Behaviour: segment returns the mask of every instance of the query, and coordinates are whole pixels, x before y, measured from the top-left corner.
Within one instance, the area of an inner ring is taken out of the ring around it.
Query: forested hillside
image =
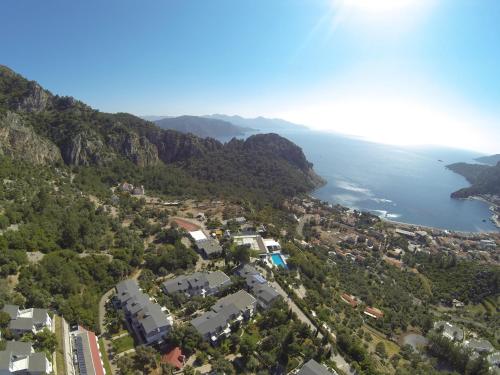
[[[142,183],[146,188],[169,194],[193,192],[215,195],[236,196],[249,192],[252,197],[262,201],[281,198],[290,194],[307,192],[322,182],[315,175],[300,148],[291,142],[277,135],[267,134],[251,137],[243,142],[233,142],[225,145],[213,139],[203,139],[190,134],[161,129],[152,123],[126,113],[110,114],[97,111],[71,97],[62,97],[52,94],[33,81],[29,81],[6,67],[0,66],[0,154],[37,164],[65,165],[86,168],[88,173],[102,178],[101,182],[106,184],[129,176],[132,183]]]
[[[489,166],[477,164],[456,163],[447,166],[448,169],[463,176],[471,183],[470,187],[465,188],[453,193],[451,197],[458,198],[464,198],[475,195],[482,194],[491,194],[500,195],[500,163],[498,163],[494,166]]]

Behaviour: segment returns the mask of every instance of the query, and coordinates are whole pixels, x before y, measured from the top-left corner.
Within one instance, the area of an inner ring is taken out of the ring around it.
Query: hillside
[[[245,118],[236,115],[230,116],[222,114],[215,114],[204,117],[215,119],[223,120],[239,126],[253,128],[261,131],[262,132],[276,132],[288,130],[301,130],[307,129],[307,127],[289,122],[285,120],[279,119],[271,119],[262,117],[252,118]]]
[[[213,139],[205,139],[171,130],[160,129],[155,124],[126,113],[109,114],[100,112],[73,98],[54,95],[33,81],[29,81],[6,67],[0,65],[0,154],[35,164],[52,164],[87,168],[86,173],[96,174],[100,180],[108,183],[127,178],[166,194],[184,194],[195,191],[199,194],[250,195],[264,200],[308,191],[317,185],[318,180],[300,148],[291,142],[277,135],[267,134],[251,137],[243,142],[236,142],[225,145]]]
[[[474,159],[477,161],[481,163],[487,164],[493,166],[495,166],[499,161],[500,163],[500,154],[494,154],[496,155],[486,156],[481,157]]]
[[[457,163],[448,165],[447,168],[465,177],[471,186],[452,193],[452,198],[464,198],[475,195],[484,194],[500,195],[500,162],[494,166],[481,165],[477,164]]]
[[[246,132],[254,130],[253,128],[237,126],[227,121],[216,119],[207,118],[195,116],[182,116],[178,117],[168,117],[154,121],[161,129],[169,129],[178,131],[184,133],[190,133],[202,138],[212,137],[211,138],[243,136]]]

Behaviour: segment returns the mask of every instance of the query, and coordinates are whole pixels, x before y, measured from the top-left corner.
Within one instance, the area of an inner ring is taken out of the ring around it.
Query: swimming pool
[[[287,268],[286,264],[281,255],[282,254],[276,253],[272,254],[271,255],[271,259],[272,263],[279,267]]]

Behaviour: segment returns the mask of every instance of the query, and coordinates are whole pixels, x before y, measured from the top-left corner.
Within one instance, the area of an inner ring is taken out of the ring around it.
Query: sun
[[[342,0],[341,3],[346,7],[366,12],[375,13],[382,13],[396,11],[400,11],[404,9],[413,7],[418,5],[424,0]]]

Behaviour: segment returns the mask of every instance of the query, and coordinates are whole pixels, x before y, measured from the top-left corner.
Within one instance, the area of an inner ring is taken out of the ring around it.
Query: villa
[[[450,340],[459,341],[463,341],[464,337],[464,333],[463,330],[459,327],[452,324],[448,322],[442,321],[437,321],[439,322],[435,322],[434,327],[436,329],[442,329],[442,335],[449,339]]]
[[[115,304],[124,311],[127,322],[139,340],[148,345],[161,343],[171,330],[173,325],[173,320],[169,315],[167,310],[151,300],[147,294],[143,293],[135,280],[125,280],[116,285],[116,291]]]
[[[356,297],[352,295],[346,294],[348,293],[343,293],[341,296],[342,301],[351,305],[351,307],[356,308],[358,305],[358,301]]]
[[[167,281],[162,284],[162,288],[165,294],[182,293],[190,297],[200,295],[204,297],[208,295],[214,295],[227,286],[231,285],[231,279],[226,274],[221,271],[216,271],[214,272],[199,272],[189,275],[183,275]]]
[[[313,359],[312,359],[303,365],[301,369],[295,374],[300,375],[337,375],[337,372],[333,370],[331,371],[325,366],[319,363]]]
[[[41,352],[34,352],[32,344],[28,342],[14,341],[7,341],[6,344],[5,350],[0,351],[0,375],[14,374],[17,375],[35,375],[52,374],[52,363],[47,359],[46,354]]]
[[[254,314],[257,304],[257,300],[251,295],[243,290],[237,292],[220,299],[212,306],[211,310],[192,320],[191,321],[192,326],[199,332],[203,339],[209,341],[215,345],[221,337],[228,337],[231,332],[231,325],[249,318]]]
[[[5,305],[2,311],[9,315],[11,319],[9,323],[8,328],[15,337],[19,337],[28,332],[36,333],[46,328],[50,328],[52,324],[52,320],[48,314],[47,309],[31,308],[22,310],[16,305]]]
[[[272,287],[269,284],[265,278],[251,265],[245,264],[235,272],[240,276],[244,278],[247,286],[247,290],[257,299],[258,306],[264,310],[270,308],[275,302],[281,298],[280,294]]]

